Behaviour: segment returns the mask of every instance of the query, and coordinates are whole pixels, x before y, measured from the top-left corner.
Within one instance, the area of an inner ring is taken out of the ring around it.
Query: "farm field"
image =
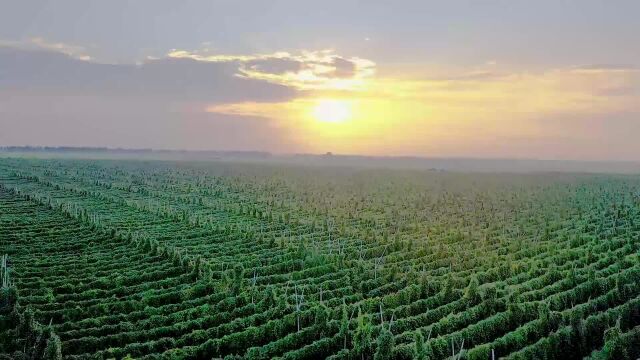
[[[0,158],[0,281],[0,358],[45,359],[326,359],[637,359],[640,355],[640,176],[554,173],[510,174],[321,167],[215,161],[203,162]]]

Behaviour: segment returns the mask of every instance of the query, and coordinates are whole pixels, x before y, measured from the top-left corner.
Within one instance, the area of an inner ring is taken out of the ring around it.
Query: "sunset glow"
[[[331,99],[319,99],[312,110],[313,117],[318,121],[332,123],[341,123],[350,119],[351,115],[351,105],[348,101]]]
[[[85,1],[26,0],[4,2],[0,18],[0,359],[453,359],[640,359],[640,142],[640,0],[397,0],[295,0]]]
[[[178,15],[163,8],[157,14],[165,26],[150,22],[122,24],[129,31],[160,31],[133,38],[123,35],[116,40],[103,37],[112,23],[101,23],[103,11],[69,6],[46,6],[41,10],[54,18],[84,19],[85,12],[103,27],[95,36],[105,42],[91,41],[91,28],[84,39],[47,26],[16,33],[0,33],[0,79],[0,140],[3,144],[84,145],[86,141],[99,146],[236,150],[248,149],[284,153],[327,152],[372,155],[507,157],[558,159],[638,159],[640,144],[634,134],[640,133],[640,47],[631,35],[640,31],[635,17],[620,19],[617,14],[634,14],[640,11],[636,2],[614,7],[586,0],[579,15],[569,3],[541,6],[536,2],[512,4],[491,1],[485,6],[463,6],[454,2],[415,2],[397,7],[398,16],[387,20],[388,11],[380,4],[365,7],[335,2],[345,13],[310,12],[303,1],[245,7],[233,1],[221,7],[241,15],[235,22],[218,11],[197,10],[204,2]],[[265,30],[264,23],[247,20],[253,16],[284,27]],[[555,13],[583,17],[579,20],[550,16]],[[31,22],[27,17],[13,24],[18,27]],[[150,8],[139,5],[138,11],[146,13]],[[288,16],[301,10],[306,16]],[[83,136],[71,136],[69,127]]]

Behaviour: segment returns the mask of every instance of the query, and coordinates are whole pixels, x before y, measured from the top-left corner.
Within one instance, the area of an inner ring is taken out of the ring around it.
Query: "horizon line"
[[[559,159],[553,159],[522,157],[484,157],[462,156],[439,156],[417,155],[382,155],[348,154],[335,153],[331,151],[323,153],[285,152],[276,152],[264,150],[253,150],[249,149],[237,150],[205,149],[153,148],[120,147],[100,146],[32,145],[0,145],[0,152],[14,152],[22,151],[45,152],[49,150],[64,152],[74,152],[87,151],[104,152],[167,153],[183,153],[206,154],[206,153],[258,155],[272,157],[297,157],[310,156],[322,158],[338,157],[341,158],[366,158],[374,160],[392,160],[396,159],[415,160],[459,160],[482,161],[519,161],[542,162],[565,162],[588,163],[613,163],[640,164],[640,160],[600,159],[571,159],[567,158]]]

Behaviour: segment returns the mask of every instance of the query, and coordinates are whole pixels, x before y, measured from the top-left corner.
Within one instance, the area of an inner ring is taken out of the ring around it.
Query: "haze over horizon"
[[[73,1],[20,1],[0,13],[0,146],[80,146],[203,150],[252,150],[279,153],[332,153],[386,156],[600,160],[640,161],[640,43],[636,38],[640,30],[640,1],[564,1],[512,2],[502,1],[400,1],[391,12],[383,1],[263,2],[193,1],[178,5],[168,1]]]

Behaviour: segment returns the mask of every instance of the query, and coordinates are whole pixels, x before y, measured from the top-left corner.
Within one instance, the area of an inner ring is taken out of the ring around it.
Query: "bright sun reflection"
[[[352,115],[351,105],[348,101],[332,99],[322,99],[317,101],[312,110],[313,117],[318,121],[330,123],[341,123],[350,119]]]

